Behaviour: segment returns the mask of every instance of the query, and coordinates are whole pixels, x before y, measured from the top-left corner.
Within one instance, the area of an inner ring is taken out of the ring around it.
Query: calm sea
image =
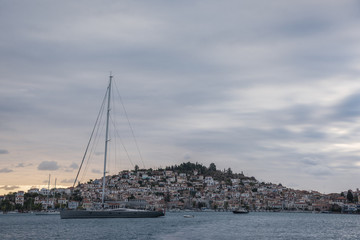
[[[27,214],[0,215],[0,239],[123,239],[229,239],[315,239],[319,240],[324,239],[360,239],[360,215],[347,215],[300,213],[253,213],[236,215],[230,212],[207,212],[181,213],[168,213],[165,217],[150,219],[73,219],[61,220],[59,215],[47,216],[39,216]],[[195,218],[184,218],[183,214],[193,214]]]

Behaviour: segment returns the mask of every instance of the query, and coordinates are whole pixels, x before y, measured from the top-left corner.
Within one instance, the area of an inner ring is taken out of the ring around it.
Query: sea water
[[[155,218],[133,219],[60,219],[60,215],[46,215],[38,216],[34,214],[0,214],[0,239],[171,239],[252,239],[256,240],[263,239],[315,239],[319,240],[338,239],[360,239],[360,215],[321,214],[303,213],[265,213],[234,214],[230,212],[179,212],[175,213],[167,213],[165,217]],[[184,214],[192,214],[195,218],[184,218]]]

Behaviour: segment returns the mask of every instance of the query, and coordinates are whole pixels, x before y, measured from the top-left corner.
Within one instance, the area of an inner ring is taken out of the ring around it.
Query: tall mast
[[[49,205],[49,201],[50,187],[49,189],[50,185],[50,179],[51,175],[49,174],[48,186],[47,197],[47,209],[45,210],[48,210]]]
[[[104,207],[105,193],[105,187],[106,179],[105,181],[106,173],[106,169],[107,151],[107,145],[109,140],[108,137],[108,130],[110,111],[110,101],[111,89],[112,77],[114,77],[110,74],[109,80],[108,93],[108,100],[107,113],[106,126],[105,147],[104,160],[104,164],[103,181],[102,198],[102,207]]]

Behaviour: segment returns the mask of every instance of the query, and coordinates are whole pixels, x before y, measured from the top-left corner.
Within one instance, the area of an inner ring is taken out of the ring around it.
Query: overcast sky
[[[305,0],[299,1],[123,1],[35,1],[0,0],[0,194],[33,186],[45,186],[50,173],[58,185],[69,186],[74,179],[105,92],[110,71],[112,71],[130,120],[146,167],[158,168],[189,161],[202,163],[207,166],[213,161],[219,169],[231,167],[234,172],[241,172],[265,182],[281,183],[287,187],[324,192],[337,192],[360,187],[360,5],[358,1]],[[102,162],[89,166],[87,178],[100,178]],[[132,169],[134,164],[142,165],[141,159],[132,157],[133,164],[125,159],[119,161],[118,169]]]

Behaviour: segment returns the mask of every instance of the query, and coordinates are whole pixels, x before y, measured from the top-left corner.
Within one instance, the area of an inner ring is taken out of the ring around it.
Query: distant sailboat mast
[[[111,89],[112,77],[114,77],[110,74],[109,80],[108,93],[108,99],[107,114],[106,125],[105,144],[104,163],[103,181],[102,196],[102,207],[104,207],[105,197],[105,187],[106,179],[105,181],[106,174],[106,170],[107,152],[107,147],[109,139],[108,138],[108,130],[110,111],[110,101]]]
[[[55,198],[56,188],[57,178],[55,178],[55,187],[53,193],[53,198]]]
[[[50,179],[51,175],[49,174],[48,186],[47,197],[47,204],[46,211],[48,209],[49,205],[49,201],[50,187]]]

